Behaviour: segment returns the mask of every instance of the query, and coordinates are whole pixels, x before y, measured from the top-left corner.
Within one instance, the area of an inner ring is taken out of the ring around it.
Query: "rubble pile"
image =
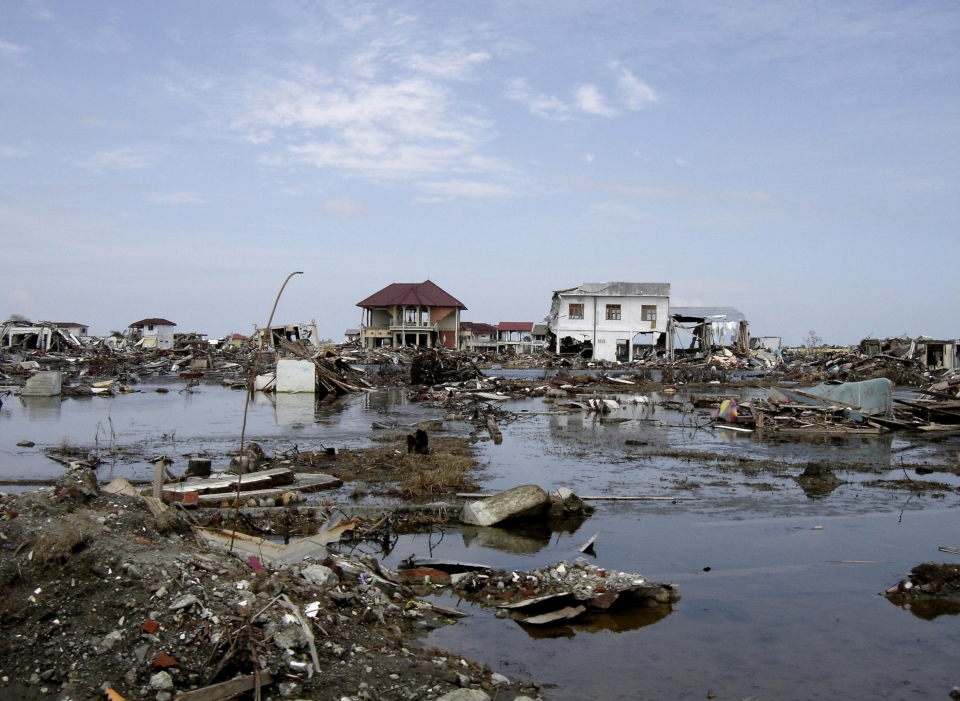
[[[837,380],[853,382],[879,378],[886,378],[898,385],[907,386],[919,386],[929,381],[929,376],[920,362],[909,358],[901,358],[882,354],[871,356],[866,355],[856,348],[824,348],[820,349],[785,349],[784,353],[791,359],[782,380],[812,383],[830,380]]]
[[[960,564],[949,564],[925,563],[912,568],[909,577],[886,590],[885,595],[889,600],[898,605],[914,605],[937,602],[957,605],[960,609]]]
[[[451,579],[455,590],[468,600],[498,607],[498,616],[511,618],[526,625],[546,625],[574,619],[593,611],[603,611],[630,606],[667,606],[681,599],[678,585],[652,582],[637,574],[624,573],[590,564],[586,558],[577,558],[571,566],[562,561],[553,566],[537,569],[531,572],[515,571],[482,572],[478,571],[452,575]]]
[[[5,595],[0,605],[0,689],[16,698],[99,699],[108,687],[122,698],[167,701],[192,690],[209,690],[208,698],[228,698],[222,690],[230,684],[235,694],[261,685],[262,698],[315,698],[398,699],[435,698],[458,688],[498,692],[498,698],[511,699],[523,691],[535,697],[537,685],[527,682],[523,688],[460,657],[409,644],[418,634],[455,621],[445,608],[414,599],[413,592],[377,562],[331,553],[327,559],[276,565],[237,551],[231,554],[198,545],[186,520],[172,508],[155,517],[141,498],[122,495],[91,495],[64,487],[2,498],[0,573]]]
[[[464,353],[456,353],[440,349],[429,349],[421,352],[413,360],[410,371],[410,380],[412,385],[433,385],[450,381],[460,382],[481,378],[481,373],[472,360]]]

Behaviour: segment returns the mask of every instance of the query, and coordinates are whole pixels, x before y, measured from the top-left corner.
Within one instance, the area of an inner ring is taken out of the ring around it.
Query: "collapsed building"
[[[318,347],[319,336],[315,319],[308,322],[289,324],[272,325],[268,328],[255,327],[253,338],[254,345],[258,345],[262,339],[264,343],[264,348],[274,351],[284,342],[308,345]]]
[[[732,307],[671,307],[670,313],[668,341],[671,357],[710,354],[715,349],[731,347],[746,351],[750,348],[749,323],[743,313]]]
[[[80,336],[86,336],[88,328],[84,325],[67,322],[47,322],[43,321],[34,323],[27,320],[5,322],[0,328],[0,347],[13,350],[24,351],[61,352],[82,347]]]
[[[918,362],[928,370],[953,370],[958,368],[957,347],[958,340],[939,340],[924,336],[915,338],[905,337],[895,337],[884,339],[865,338],[859,343],[860,353],[868,357],[882,356],[901,360]]]

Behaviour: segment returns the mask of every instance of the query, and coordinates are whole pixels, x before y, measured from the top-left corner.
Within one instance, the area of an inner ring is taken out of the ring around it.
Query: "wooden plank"
[[[253,674],[245,677],[241,677],[207,687],[185,692],[175,697],[175,701],[224,701],[244,692],[249,691],[255,688],[255,679]],[[268,671],[260,671],[260,683],[261,687],[273,684],[273,679]]]
[[[300,474],[295,482],[279,487],[255,490],[241,490],[241,499],[278,497],[287,492],[294,491],[309,492],[324,489],[331,489],[340,487],[344,483],[340,479],[327,474]],[[199,503],[208,505],[218,503],[224,500],[232,502],[235,497],[235,491],[199,494]]]
[[[164,486],[164,492],[178,493],[195,491],[202,495],[235,491],[238,481],[242,492],[282,485],[292,484],[298,476],[291,468],[276,468],[265,471],[205,479],[190,479],[183,482],[168,484]]]
[[[418,602],[429,606],[434,610],[446,616],[458,618],[467,617],[471,616],[472,614],[458,609],[435,603],[419,601]]]

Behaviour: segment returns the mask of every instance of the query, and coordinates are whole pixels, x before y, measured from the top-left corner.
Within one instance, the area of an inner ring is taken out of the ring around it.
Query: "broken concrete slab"
[[[137,496],[136,488],[126,479],[122,477],[117,477],[104,487],[103,491],[110,494],[122,494],[128,496]]]
[[[355,529],[361,519],[353,519],[312,536],[292,541],[285,546],[265,539],[224,530],[220,531],[205,529],[196,529],[197,535],[211,547],[218,550],[257,556],[262,563],[277,567],[301,562],[305,558],[322,559],[327,556],[327,545],[338,541],[344,532]]]
[[[550,507],[550,496],[537,485],[523,485],[502,492],[494,496],[465,505],[461,513],[461,521],[467,524],[481,526],[489,526],[509,520],[531,517],[545,512]]]
[[[565,620],[569,620],[577,617],[586,611],[585,607],[581,605],[580,606],[568,607],[555,611],[525,618],[518,619],[520,623],[531,625],[545,625]]]

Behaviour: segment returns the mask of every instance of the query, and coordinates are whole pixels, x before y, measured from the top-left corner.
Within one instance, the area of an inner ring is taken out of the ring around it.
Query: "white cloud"
[[[584,156],[584,160],[589,163],[593,162],[595,158],[593,154],[585,154]]]
[[[592,114],[610,117],[617,115],[617,111],[606,104],[605,99],[596,86],[589,84],[583,84],[576,89],[575,96],[577,104],[582,111]]]
[[[530,112],[542,117],[563,120],[569,119],[569,109],[563,102],[554,96],[535,93],[530,89],[526,81],[522,77],[508,81],[506,94],[507,98],[524,104]]]
[[[321,206],[327,212],[338,218],[350,218],[359,217],[364,214],[364,208],[360,203],[347,199],[331,199],[323,202]]]
[[[24,149],[0,144],[0,156],[8,158],[16,158],[28,156],[28,152]]]
[[[501,184],[454,179],[444,182],[425,182],[420,184],[421,188],[430,195],[442,197],[461,197],[484,198],[500,197],[510,194],[509,188]]]
[[[79,46],[105,54],[121,54],[126,52],[131,44],[130,38],[122,33],[119,28],[122,23],[122,17],[119,12],[113,11],[105,23],[90,39],[79,42]]]
[[[635,207],[616,202],[605,202],[591,206],[591,210],[600,213],[608,215],[621,216],[633,219],[649,219],[650,217],[638,211]]]
[[[667,187],[642,183],[625,182],[579,177],[567,178],[572,185],[589,189],[657,199],[693,199],[695,195],[689,189],[682,187]]]
[[[19,63],[19,59],[22,54],[26,52],[26,48],[20,45],[5,41],[0,40],[0,55],[7,58],[16,63]]]
[[[35,19],[46,21],[54,19],[54,15],[47,9],[41,0],[28,0],[27,5],[31,8],[31,13]]]
[[[96,153],[87,160],[73,162],[77,166],[94,170],[121,170],[145,168],[153,165],[153,159],[145,154],[137,152],[129,148],[124,148],[112,151],[101,151]]]
[[[152,192],[144,193],[145,199],[158,204],[176,204],[197,203],[203,201],[191,192],[183,191],[177,192]]]
[[[21,288],[15,288],[8,296],[9,299],[16,303],[24,304],[32,301],[32,297],[28,291]]]
[[[109,120],[97,117],[88,117],[83,119],[83,123],[88,126],[97,127],[105,127],[120,130],[126,130],[130,129],[132,125],[128,122],[120,120]]]
[[[432,56],[425,56],[418,54],[414,54],[406,60],[407,67],[422,73],[446,79],[464,79],[475,66],[490,59],[490,54],[482,51],[468,53],[458,52],[445,52]]]
[[[648,85],[643,81],[635,77],[630,70],[621,67],[618,82],[622,99],[629,109],[634,110],[640,110],[647,106],[656,102],[660,99],[656,92]]]
[[[247,108],[244,116],[234,122],[234,126],[245,131],[248,140],[264,143],[274,135],[302,141],[288,147],[286,152],[295,158],[322,168],[338,168],[376,177],[405,177],[457,168],[477,169],[477,164],[469,162],[489,131],[489,123],[456,113],[452,94],[442,85],[423,77],[384,82],[361,80],[342,80],[333,85],[329,79],[307,77],[298,81],[286,79],[253,86],[247,92]]]

